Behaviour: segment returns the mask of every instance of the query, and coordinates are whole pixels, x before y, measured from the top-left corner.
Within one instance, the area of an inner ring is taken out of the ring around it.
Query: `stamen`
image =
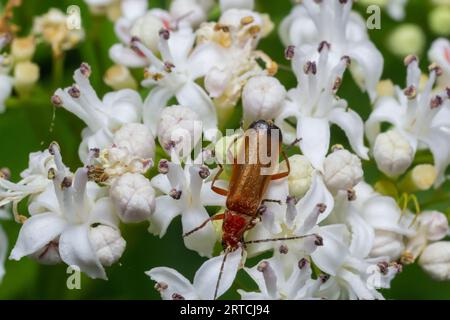
[[[347,190],[347,197],[348,201],[352,201],[356,200],[356,192],[353,188]]]
[[[261,29],[259,25],[255,25],[251,26],[248,30],[248,33],[253,36],[255,36],[260,33]]]
[[[169,161],[165,159],[161,159],[159,162],[158,167],[158,172],[162,174],[167,174],[169,170]]]
[[[338,1],[342,4],[345,4],[349,1],[347,0],[340,0]]]
[[[77,85],[73,85],[73,86],[69,88],[68,92],[71,97],[74,98],[79,98],[81,94],[79,88],[78,89]]]
[[[281,254],[287,254],[288,252],[289,251],[287,246],[285,245],[281,245],[279,248],[280,255]]]
[[[185,300],[185,298],[181,295],[177,293],[173,293],[172,295],[172,299],[175,300]]]
[[[432,63],[428,68],[429,72],[435,72],[436,74],[436,76],[441,76],[443,73],[443,71],[441,67],[435,63]]]
[[[169,192],[169,194],[173,199],[178,200],[181,198],[182,192],[181,190],[176,190],[175,188],[173,189]]]
[[[383,261],[384,262],[379,262],[377,265],[377,266],[379,269],[381,274],[386,275],[388,273],[388,269],[389,265],[387,262]]]
[[[11,177],[11,170],[10,172],[9,168],[4,167],[0,169],[0,178],[7,180],[9,180]]]
[[[165,40],[169,40],[170,36],[170,31],[168,29],[162,28],[159,32],[159,36]]]
[[[175,65],[173,63],[169,62],[164,62],[164,70],[169,73],[171,73],[173,68],[175,68]]]
[[[306,258],[303,258],[298,261],[298,265],[299,269],[302,269],[308,266],[309,262]]]
[[[324,213],[327,208],[327,205],[323,203],[318,203],[316,207],[318,208],[319,213]]]
[[[51,155],[55,155],[56,151],[60,149],[58,143],[54,141],[50,143],[48,150]]]
[[[341,59],[341,60],[346,62],[346,66],[349,67],[351,64],[351,58],[348,56],[343,56]]]
[[[229,33],[230,29],[229,30],[229,26],[223,25],[219,23],[216,23],[214,27],[214,31],[221,31],[227,33]]]
[[[320,235],[316,234],[315,233],[316,240],[315,238],[314,244],[317,246],[323,246],[323,239]]]
[[[447,87],[446,90],[447,98],[450,99],[450,87]]]
[[[80,70],[81,74],[87,78],[91,75],[91,69],[89,65],[87,63],[83,62],[80,66]]]
[[[329,51],[330,50],[331,44],[326,41],[322,41],[319,45],[318,47],[318,51],[319,53],[323,51],[322,50],[326,47]]]
[[[415,87],[416,86],[410,85],[412,86],[407,87],[404,91],[405,96],[410,100],[411,100],[415,99],[417,95],[417,91]]]
[[[268,208],[267,207],[266,205],[261,205],[257,210],[258,214],[260,215],[264,215],[264,213],[266,213]]]
[[[242,26],[243,25],[244,26],[250,24],[254,22],[254,18],[251,16],[245,16],[247,17],[243,17],[240,22]]]
[[[330,277],[331,276],[327,274],[323,274],[323,273],[319,275],[319,278],[322,283],[324,283],[328,281]]]
[[[64,177],[62,182],[61,183],[61,187],[62,189],[66,188],[70,188],[72,185],[72,178],[70,177]]]
[[[257,271],[262,272],[266,271],[267,267],[268,269],[269,263],[265,261],[262,261],[262,262],[258,264],[257,269]]]
[[[435,96],[435,97],[431,99],[430,104],[430,108],[433,109],[440,107],[443,103],[443,98],[440,96],[439,95]]]
[[[317,68],[316,63],[312,61],[309,61],[305,64],[304,69],[304,73],[306,74],[310,74],[310,73],[314,75],[317,73]]]
[[[61,98],[57,95],[53,95],[51,98],[51,102],[54,106],[58,107],[62,106],[63,103]]]
[[[294,59],[293,58],[295,54],[295,46],[291,45],[289,45],[285,50],[285,58],[288,60]]]
[[[336,144],[331,147],[331,152],[333,152],[337,151],[342,150],[344,149],[343,145],[339,144]]]
[[[210,174],[210,171],[208,167],[204,166],[202,166],[199,171],[199,175],[202,179],[206,179]]]
[[[333,85],[332,91],[335,93],[338,91],[342,84],[342,79],[341,77],[337,77]]]
[[[406,67],[407,66],[411,64],[412,62],[417,61],[418,63],[418,59],[417,56],[413,55],[409,55],[404,59],[404,63]]]
[[[154,287],[155,289],[156,290],[161,293],[163,291],[167,289],[168,287],[168,285],[164,282],[157,282]]]
[[[100,155],[100,149],[98,148],[92,148],[89,150],[91,153],[93,158],[98,158]]]
[[[56,172],[54,168],[50,168],[48,171],[47,178],[50,180],[52,180],[56,178]]]

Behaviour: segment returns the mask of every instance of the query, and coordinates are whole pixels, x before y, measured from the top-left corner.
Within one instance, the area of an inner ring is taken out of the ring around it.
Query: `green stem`
[[[59,55],[55,55],[55,53],[52,57],[53,69],[52,68],[53,84],[54,88],[58,88],[63,86],[63,82],[64,64],[65,57],[63,52]]]

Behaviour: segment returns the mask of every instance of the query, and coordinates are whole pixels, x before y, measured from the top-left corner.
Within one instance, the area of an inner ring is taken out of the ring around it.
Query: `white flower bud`
[[[254,8],[254,0],[220,0],[220,3],[221,11],[224,12],[227,10],[234,8],[237,8],[251,10]]]
[[[291,170],[290,174],[288,177],[289,195],[296,197],[298,199],[302,197],[309,189],[311,185],[312,181],[312,175],[314,170],[310,162],[305,156],[301,155],[292,155],[289,159]]]
[[[262,119],[267,120],[276,118],[281,109],[281,105],[285,99],[286,95],[286,91],[283,85],[276,78],[267,76],[257,76],[250,79],[245,86],[243,90],[242,96],[244,115],[244,119],[249,122]]]
[[[133,89],[137,89],[137,83],[131,74],[128,68],[123,65],[116,64],[108,68],[104,76],[104,82],[115,90],[128,89],[126,88]]]
[[[387,175],[394,177],[404,173],[411,164],[414,156],[413,150],[407,140],[396,130],[390,130],[386,132],[378,135],[375,141],[373,153],[378,169]]]
[[[16,65],[14,69],[14,86],[16,91],[21,95],[26,95],[30,93],[30,91],[36,82],[38,81],[40,72],[39,71],[39,66],[36,64],[31,62],[25,61],[26,62],[21,62]]]
[[[447,6],[439,6],[435,8],[429,13],[429,17],[428,19],[430,28],[434,33],[445,36],[450,36],[450,7],[448,3]]]
[[[133,173],[127,173],[114,180],[110,190],[110,195],[118,211],[118,214],[121,220],[126,223],[141,222],[149,218],[153,212],[155,207],[155,192],[149,180],[141,174]]]
[[[355,155],[344,149],[339,149],[328,155],[324,161],[323,167],[324,169],[324,180],[330,191],[335,192],[339,190],[347,190],[352,188],[362,180],[363,172],[360,159]]]
[[[19,38],[14,38],[11,45],[11,54],[14,59],[15,62],[30,61],[35,51],[36,47],[35,41],[34,37],[30,36],[29,37]]]
[[[225,70],[221,70],[214,66],[205,76],[205,87],[209,94],[212,98],[216,98],[222,95],[226,89],[228,84],[231,77],[231,73]]]
[[[59,263],[62,261],[59,252],[59,245],[58,240],[53,240],[43,247],[43,248],[32,254],[29,257],[41,264],[46,265],[54,265]]]
[[[196,142],[193,140],[201,137],[201,131],[196,133],[196,130],[201,130],[200,120],[197,114],[190,108],[182,106],[173,106],[165,108],[162,112],[157,129],[157,135],[161,145],[168,154],[173,148],[178,152],[182,151],[182,155],[189,155]]]
[[[401,255],[405,248],[405,246],[402,235],[393,232],[381,230],[375,230],[375,236],[373,246],[370,253],[370,257],[377,257],[384,256],[388,257],[392,260],[398,259]]]
[[[442,241],[433,243],[426,247],[419,259],[419,264],[432,278],[436,280],[443,281],[450,280],[450,242],[446,241]]]
[[[170,6],[170,12],[174,19],[180,21],[180,23],[189,25],[190,26],[197,26],[203,22],[207,19],[207,14],[202,6],[197,1],[193,0],[173,0]]]
[[[428,190],[434,183],[437,177],[437,172],[433,165],[427,164],[422,164],[414,167],[412,171],[410,176],[413,186],[420,190]]]
[[[407,24],[405,23],[395,28],[392,32],[388,37],[387,42],[389,50],[393,53],[402,58],[410,54],[418,55],[422,53],[426,43],[426,38],[424,33],[422,29],[418,26],[414,24]]]
[[[136,20],[130,31],[131,35],[139,38],[144,44],[148,48],[154,52],[158,52],[158,45],[160,37],[159,32],[164,26],[161,20],[157,17],[151,12],[147,12],[145,15]]]
[[[442,213],[437,211],[424,211],[418,215],[419,228],[425,232],[426,236],[429,241],[437,241],[442,239],[449,234],[449,230],[448,221],[446,216]]]
[[[118,147],[127,149],[131,155],[141,158],[146,159],[153,159],[155,156],[155,140],[152,134],[148,128],[144,125],[139,123],[129,123],[122,126],[115,134],[113,140],[114,144]]]
[[[389,96],[394,96],[395,92],[395,88],[393,82],[389,79],[385,80],[382,80],[378,82],[376,89],[377,95],[378,97]]]
[[[241,22],[244,18],[251,17],[253,21],[245,26],[247,28],[254,26],[259,26],[261,29],[263,26],[263,22],[259,14],[250,10],[233,8],[223,12],[219,20],[220,24],[228,26],[235,30],[239,30],[242,26]]]
[[[100,225],[96,227],[91,227],[90,232],[90,238],[94,249],[100,262],[103,266],[108,267],[112,265],[118,261],[121,257],[125,249],[126,241],[122,237],[119,230],[105,225]]]

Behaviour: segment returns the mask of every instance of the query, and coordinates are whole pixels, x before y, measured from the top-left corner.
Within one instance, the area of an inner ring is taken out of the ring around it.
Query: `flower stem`
[[[64,53],[62,53],[58,55],[53,54],[52,56],[53,70],[52,68],[53,84],[56,89],[57,88],[62,87],[63,76],[64,70],[64,62],[65,58]]]

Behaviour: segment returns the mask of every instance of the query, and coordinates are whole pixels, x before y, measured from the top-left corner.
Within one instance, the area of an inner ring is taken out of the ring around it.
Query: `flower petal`
[[[157,283],[167,285],[166,289],[160,289],[161,296],[163,300],[172,300],[175,294],[180,295],[187,300],[195,300],[200,299],[194,287],[188,279],[187,279],[177,271],[171,268],[163,267],[156,267],[144,273]]]
[[[145,125],[149,128],[153,136],[156,136],[157,132],[157,126],[160,120],[160,116],[163,108],[167,105],[169,99],[173,97],[173,91],[167,87],[159,86],[155,86],[145,100],[143,108],[143,121]]]
[[[188,61],[188,65],[190,69],[190,75],[192,79],[196,79],[204,76],[214,67],[223,68],[225,60],[226,61],[223,48],[212,42],[208,43],[210,42],[197,46],[189,57]]]
[[[36,252],[61,234],[67,225],[66,221],[58,215],[54,213],[41,213],[43,214],[38,214],[27,219],[20,230],[18,238],[9,258],[13,260],[19,260],[23,257]]]
[[[11,77],[4,75],[0,74],[0,113],[3,113],[5,110],[5,100],[11,95],[13,84],[13,80]]]
[[[445,179],[445,172],[447,168],[450,163],[450,133],[443,128],[431,128],[427,136],[422,138],[422,141],[427,144],[430,149],[431,153],[433,154],[434,164],[437,174],[437,178],[434,184],[435,187],[439,187],[443,183]]]
[[[310,161],[314,167],[319,170],[323,170],[322,165],[329,148],[330,138],[330,133],[329,124],[327,119],[307,117],[300,117],[297,126],[297,137],[301,139],[300,143],[300,147],[303,153]]]
[[[211,222],[208,222],[204,227],[190,235],[184,238],[184,242],[187,248],[193,250],[197,251],[199,255],[204,256],[211,257],[214,245],[217,240],[217,236]],[[182,217],[183,233],[187,233],[200,225],[209,218],[209,216],[206,210],[203,206],[197,206],[188,208],[182,213]]]
[[[224,254],[214,257],[206,261],[196,272],[193,284],[202,299],[206,300],[210,300],[214,299],[214,295],[216,288],[219,275],[224,259]],[[226,257],[221,278],[217,292],[217,298],[224,294],[229,289],[233,283],[240,265],[242,257],[242,249],[240,248],[226,255]]]
[[[2,280],[5,273],[5,269],[4,265],[6,257],[6,255],[8,247],[8,240],[6,234],[0,224],[0,284]]]
[[[99,260],[90,240],[90,227],[87,223],[82,225],[75,225],[67,227],[61,235],[59,241],[59,252],[62,260],[69,266],[76,266],[90,277],[94,279],[101,278],[99,279],[108,280],[104,269]]]
[[[346,110],[339,108],[335,108],[330,112],[328,116],[330,121],[340,127],[345,133],[353,150],[355,151],[358,156],[364,159],[368,160],[368,148],[364,146],[364,125],[362,120],[360,116],[354,111],[350,109]]]
[[[109,50],[109,55],[112,61],[113,61],[117,64],[125,65],[126,67],[135,68],[141,68],[147,66],[149,62],[146,58],[140,56],[130,48],[125,46],[121,44],[114,44]]]
[[[89,223],[91,224],[98,223],[109,226],[113,228],[117,228],[119,224],[119,220],[116,211],[115,207],[110,197],[103,197],[95,202],[94,206],[91,211],[89,218],[90,219]]]
[[[148,230],[152,234],[161,236],[160,238],[164,236],[166,232],[169,225],[173,219],[181,213],[181,209],[177,203],[177,201],[167,195],[156,197],[155,206],[155,210],[153,214],[149,219],[150,223]]]

